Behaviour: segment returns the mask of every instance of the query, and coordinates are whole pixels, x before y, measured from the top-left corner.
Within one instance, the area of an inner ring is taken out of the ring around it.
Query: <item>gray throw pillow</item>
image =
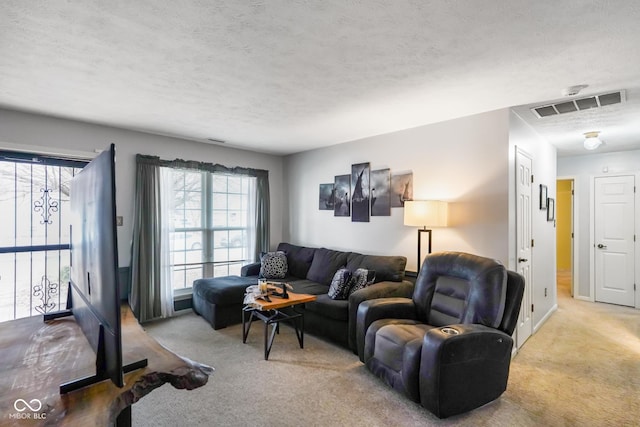
[[[348,293],[348,297],[353,293],[370,285],[375,282],[376,273],[374,270],[370,270],[359,268],[352,274]]]
[[[280,251],[268,252],[262,255],[261,262],[260,277],[267,279],[281,279],[286,277],[288,269],[287,258],[284,252]]]
[[[351,284],[351,273],[348,269],[344,268],[338,270],[335,274],[333,278],[328,292],[328,296],[332,299],[337,300],[343,300],[347,298],[349,294],[349,287]]]

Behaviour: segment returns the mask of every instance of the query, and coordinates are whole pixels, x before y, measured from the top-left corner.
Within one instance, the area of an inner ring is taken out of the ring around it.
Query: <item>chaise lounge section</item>
[[[304,304],[300,310],[305,314],[305,331],[328,339],[356,352],[356,319],[358,307],[361,302],[370,299],[390,297],[410,297],[413,292],[413,283],[405,279],[406,258],[402,256],[365,255],[360,253],[339,251],[325,248],[314,248],[299,246],[288,243],[279,243],[277,250],[285,253],[287,260],[287,276],[276,281],[289,283],[295,293],[305,293],[319,296],[316,301]],[[241,276],[198,279],[193,283],[193,308],[195,312],[205,318],[215,330],[241,322],[241,312],[244,293],[247,287],[257,283],[262,263],[254,263],[243,267]],[[341,267],[355,272],[359,268],[375,271],[375,279],[373,283],[350,294],[347,299],[331,299],[328,293],[334,275]]]

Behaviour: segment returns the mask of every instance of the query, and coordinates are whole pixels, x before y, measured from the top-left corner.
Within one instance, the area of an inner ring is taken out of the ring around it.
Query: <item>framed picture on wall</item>
[[[390,169],[383,169],[381,170],[377,170],[371,171],[371,187],[370,192],[371,216],[391,216],[390,191]]]
[[[319,184],[319,210],[327,210],[334,211],[334,200],[335,192],[334,183],[327,184]]]
[[[551,198],[547,198],[547,221],[554,221],[555,219],[555,199]]]
[[[547,201],[548,199],[547,194],[548,194],[546,185],[540,184],[539,205],[539,209],[542,210],[546,210],[547,208]]]
[[[391,207],[404,207],[404,202],[408,200],[413,200],[413,173],[410,172],[396,174],[391,176],[391,186],[390,191],[391,203]]]
[[[367,161],[367,163],[352,164],[351,183],[351,206],[352,212],[351,214],[352,222],[369,222],[370,218],[370,165]]]
[[[351,201],[350,192],[350,183],[351,175],[345,175],[334,176],[334,187],[335,191],[334,200],[334,216],[341,217],[349,217],[351,214],[350,205]]]

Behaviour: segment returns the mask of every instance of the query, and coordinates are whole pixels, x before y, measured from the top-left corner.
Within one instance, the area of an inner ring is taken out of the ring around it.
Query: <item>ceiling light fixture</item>
[[[594,150],[598,148],[603,142],[599,139],[599,131],[591,131],[593,132],[588,132],[584,133],[585,138],[584,143],[584,148],[588,150]]]
[[[588,85],[583,84],[581,85],[577,85],[568,87],[562,90],[562,95],[566,97],[570,96],[574,96],[578,94],[579,92],[588,87]]]

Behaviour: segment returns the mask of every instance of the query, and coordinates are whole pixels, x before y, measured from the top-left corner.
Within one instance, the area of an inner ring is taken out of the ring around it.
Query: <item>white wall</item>
[[[334,217],[332,211],[319,211],[318,206],[319,183],[333,183],[335,175],[350,174],[352,164],[370,162],[372,170],[390,168],[392,174],[413,171],[414,186],[414,199],[437,199],[450,201],[450,227],[433,230],[433,251],[450,250],[465,251],[498,259],[506,264],[508,256],[508,177],[509,117],[508,110],[499,110],[454,120],[373,137],[288,156],[285,161],[287,193],[285,203],[289,205],[285,221],[290,225],[284,231],[284,239],[296,244],[355,251],[370,254],[386,254],[405,255],[408,260],[407,269],[415,272],[417,264],[417,228],[403,226],[403,208],[393,208],[391,217],[372,217],[369,223],[353,223],[349,217]]]
[[[592,225],[590,215],[592,203],[590,189],[594,176],[603,176],[621,172],[636,172],[640,170],[640,150],[598,154],[593,154],[569,157],[559,157],[558,162],[558,176],[575,176],[575,194],[578,207],[578,222],[579,228],[575,231],[579,237],[579,247],[577,248],[579,269],[578,273],[579,281],[575,287],[576,297],[593,300],[590,282],[591,278],[590,233]]]
[[[510,116],[509,179],[509,229],[511,238],[509,242],[509,265],[511,269],[516,270],[516,233],[515,218],[516,202],[515,155],[517,147],[528,153],[533,158],[533,170],[534,178],[532,200],[533,207],[532,218],[532,235],[535,242],[532,252],[532,283],[526,285],[532,289],[535,309],[533,314],[534,330],[537,330],[557,306],[556,267],[556,233],[555,222],[547,222],[547,211],[539,209],[539,185],[544,183],[548,188],[548,197],[556,199],[556,159],[557,155],[555,147],[539,136],[520,118],[511,111]]]
[[[130,262],[130,254],[135,176],[135,154],[153,155],[169,160],[177,158],[222,164],[229,167],[238,166],[269,170],[271,206],[271,241],[276,243],[282,240],[283,192],[283,158],[279,156],[267,155],[208,144],[97,125],[7,110],[0,109],[0,148],[23,146],[41,146],[50,147],[54,150],[71,150],[91,153],[97,149],[105,149],[111,142],[116,144],[116,167],[117,207],[118,215],[124,216],[124,226],[118,229],[119,262],[120,266],[128,266]]]

